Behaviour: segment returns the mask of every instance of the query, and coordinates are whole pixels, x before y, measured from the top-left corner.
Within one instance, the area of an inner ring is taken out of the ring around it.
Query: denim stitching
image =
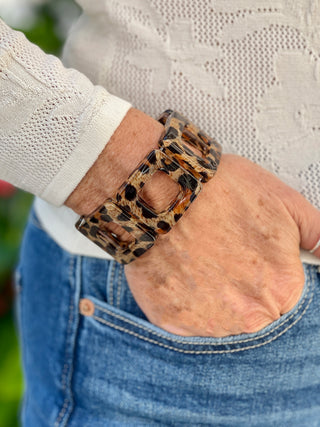
[[[264,338],[286,323],[297,313],[309,294],[311,285],[308,281],[310,279],[312,279],[311,275],[314,275],[312,271],[310,274],[308,270],[305,276],[309,276],[306,278],[307,282],[306,291],[304,298],[300,302],[300,303],[292,314],[285,320],[263,335],[258,337],[249,338],[237,341],[232,341],[220,343],[201,343],[190,341],[175,339],[171,337],[167,337],[165,334],[158,333],[149,328],[131,320],[126,318],[107,309],[102,307],[98,304],[95,304],[100,310],[110,315],[126,322],[141,329],[146,330],[147,332],[164,339],[183,344],[202,345],[210,345],[208,346],[216,345],[235,344],[239,344]],[[312,300],[313,296],[313,291],[310,299]]]
[[[58,418],[53,426],[58,427],[64,416],[67,410],[69,403],[69,401],[67,397],[64,401],[63,407],[62,408],[59,414]]]
[[[122,286],[123,270],[124,269],[120,268],[118,276],[117,285],[117,301],[116,305],[119,309],[121,305],[120,302],[122,301],[120,301]]]
[[[66,427],[69,419],[71,415],[74,408],[74,401],[72,387],[72,382],[74,369],[74,365],[73,363],[75,355],[76,341],[78,332],[79,322],[79,312],[75,310],[80,298],[81,278],[82,261],[83,257],[81,256],[77,256],[77,268],[76,272],[78,273],[75,278],[74,288],[74,292],[73,296],[75,296],[74,303],[76,300],[77,304],[71,305],[70,308],[74,308],[73,313],[73,317],[76,323],[73,336],[72,345],[72,356],[70,365],[69,376],[69,380],[68,384],[70,393],[70,400],[69,404],[70,408],[69,412],[66,417],[63,426]],[[72,333],[72,328],[71,331]]]
[[[57,419],[55,422],[54,427],[58,427],[60,423],[65,415],[68,407],[71,402],[71,395],[69,396],[67,395],[64,400],[64,402]],[[65,392],[67,385],[67,380],[69,364],[65,362],[61,378],[62,390]],[[72,329],[71,327],[74,316],[74,306],[72,301],[69,307],[69,316],[67,330],[67,337],[68,337]],[[70,284],[72,280],[72,275],[74,270],[75,258],[71,256],[70,260],[68,278]],[[65,354],[65,360],[67,360],[67,348]]]
[[[192,350],[184,350],[180,349],[164,344],[152,339],[143,336],[127,329],[116,325],[103,319],[96,316],[92,316],[94,319],[111,327],[134,336],[138,338],[156,345],[178,352],[186,354],[219,354],[232,353],[252,349],[260,347],[264,345],[268,344],[278,338],[294,326],[303,316],[309,307],[313,299],[314,292],[312,292],[310,300],[308,304],[305,308],[301,314],[292,324],[269,340],[255,345],[242,348],[238,349],[226,350],[206,350],[202,351]]]
[[[108,299],[110,298],[110,301],[107,301],[111,304],[110,305],[114,306],[114,300],[113,302],[114,296],[113,288],[114,284],[114,279],[116,263],[113,261],[111,261],[112,264],[111,269],[111,273],[109,282],[110,284],[109,288],[109,292]]]

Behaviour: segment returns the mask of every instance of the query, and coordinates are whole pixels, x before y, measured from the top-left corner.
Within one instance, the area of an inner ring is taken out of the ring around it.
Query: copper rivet
[[[79,305],[79,309],[81,314],[87,316],[92,316],[94,313],[95,308],[94,304],[91,300],[84,298],[82,300],[81,298]]]

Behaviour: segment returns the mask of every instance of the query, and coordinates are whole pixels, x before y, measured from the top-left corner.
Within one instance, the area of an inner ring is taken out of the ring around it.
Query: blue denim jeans
[[[195,426],[320,426],[320,276],[316,266],[305,265],[305,287],[299,303],[287,314],[257,333],[221,338],[183,337],[169,333],[149,323],[137,305],[128,287],[122,266],[115,262],[73,255],[64,251],[42,229],[35,215],[31,214],[22,245],[21,259],[17,271],[17,312],[20,328],[26,386],[21,416],[24,427],[62,426],[81,427],[97,427],[130,425]],[[84,317],[79,311],[79,302],[84,298],[90,299],[94,306],[94,314]]]

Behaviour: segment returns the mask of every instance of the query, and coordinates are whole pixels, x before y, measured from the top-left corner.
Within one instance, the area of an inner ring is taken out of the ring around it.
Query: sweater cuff
[[[111,94],[107,93],[101,101],[101,105],[97,111],[92,112],[92,118],[86,126],[80,133],[79,140],[77,147],[66,161],[58,173],[46,188],[40,196],[43,199],[56,206],[61,206],[75,189],[82,179],[93,165],[117,128],[131,107],[131,104]],[[96,90],[101,90],[105,92],[103,88],[96,86]]]

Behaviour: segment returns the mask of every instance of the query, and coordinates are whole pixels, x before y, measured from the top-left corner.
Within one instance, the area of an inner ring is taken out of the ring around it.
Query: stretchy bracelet
[[[159,234],[167,233],[176,223],[201,191],[202,185],[215,175],[221,156],[221,145],[213,139],[209,137],[177,112],[166,110],[158,120],[164,125],[164,133],[159,142],[159,149],[150,152],[120,187],[113,198],[109,198],[98,209],[88,216],[82,216],[76,224],[76,228],[84,235],[115,258],[120,263],[127,264],[133,261],[153,246]],[[139,196],[143,187],[157,171],[162,171],[178,184],[180,191],[167,209],[158,213]],[[123,241],[114,233],[108,230],[107,223],[114,223],[119,225],[133,237],[128,241]],[[201,156],[195,153],[190,146],[192,146],[200,152]]]

